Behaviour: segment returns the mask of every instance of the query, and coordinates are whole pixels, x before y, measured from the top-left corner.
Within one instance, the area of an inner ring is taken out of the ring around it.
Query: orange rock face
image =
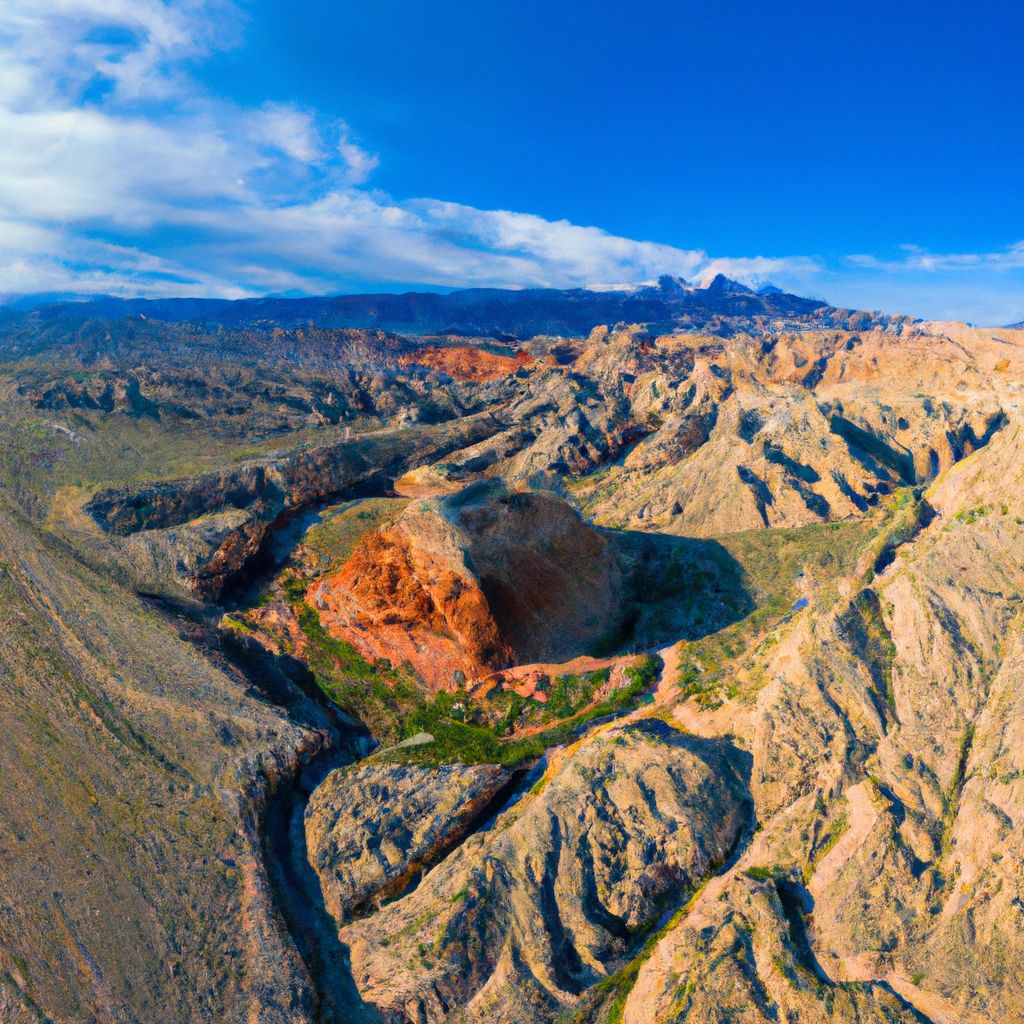
[[[522,367],[532,365],[534,359],[524,352],[519,352],[515,357],[496,354],[474,346],[455,346],[451,347],[425,347],[399,360],[405,365],[412,363],[436,369],[461,382],[485,382],[510,375]]]
[[[279,600],[256,608],[247,613],[247,621],[256,628],[253,634],[255,639],[273,654],[277,655],[288,652],[301,659],[305,657],[306,639],[296,620],[291,607],[285,602]]]
[[[306,599],[318,609],[325,627],[354,645],[366,658],[384,658],[397,666],[408,662],[430,687],[440,689],[458,687],[458,673],[472,680],[508,663],[513,653],[502,639],[479,583],[455,561],[418,543],[402,528],[369,535],[340,569],[312,587]]]
[[[608,631],[614,619],[619,573],[605,538],[588,526],[567,504],[552,495],[488,493],[485,488],[479,495],[415,501],[393,526],[365,536],[346,562],[311,586],[306,598],[330,633],[350,643],[367,659],[383,658],[395,665],[409,664],[431,690],[450,689],[473,684],[517,662],[562,661],[579,653]]]

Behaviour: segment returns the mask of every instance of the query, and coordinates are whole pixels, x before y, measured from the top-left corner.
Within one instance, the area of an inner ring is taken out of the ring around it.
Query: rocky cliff
[[[343,565],[314,584],[306,598],[330,632],[354,645],[367,658],[410,664],[432,688],[451,688],[517,662],[562,662],[589,649],[615,626],[623,591],[622,572],[609,541],[582,520],[568,504],[551,494],[506,491],[486,484],[444,499],[415,501],[393,525],[367,536]]]
[[[328,909],[338,922],[345,922],[389,897],[401,892],[421,873],[461,840],[508,783],[511,773],[495,765],[448,765],[436,767],[413,765],[382,765],[353,770],[337,769],[317,788],[305,811],[305,827],[310,861],[319,876]]]

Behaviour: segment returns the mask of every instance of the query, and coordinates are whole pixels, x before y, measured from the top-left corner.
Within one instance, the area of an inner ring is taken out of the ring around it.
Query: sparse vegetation
[[[534,725],[573,717],[594,702],[596,692],[609,682],[610,670],[606,668],[577,674],[570,674],[557,677],[545,694],[546,703],[521,696],[513,691],[506,691],[493,697],[494,706],[506,708],[496,726],[496,731],[504,735],[530,725]]]
[[[995,506],[983,504],[972,508],[964,509],[957,512],[954,517],[956,520],[967,525],[972,525],[988,515],[994,511]]]
[[[435,737],[433,742],[414,747],[399,747],[384,752],[379,756],[396,761],[439,764],[457,761],[464,763],[496,763],[513,766],[537,759],[551,746],[571,740],[580,728],[597,719],[626,712],[653,686],[657,673],[657,659],[646,655],[638,665],[626,668],[627,685],[615,689],[601,702],[589,706],[549,729],[520,739],[503,739],[493,726],[454,721],[450,716],[450,706],[455,699],[465,703],[468,717],[475,713],[471,702],[464,695],[438,694],[432,701],[424,700],[412,714],[403,730],[406,736],[425,731]]]
[[[966,727],[960,741],[954,773],[944,797],[944,810],[942,818],[942,830],[940,847],[943,858],[948,857],[952,849],[952,835],[955,824],[966,774],[967,764],[974,741],[976,728],[974,722],[969,722]]]
[[[812,877],[817,866],[834,847],[849,827],[849,819],[847,811],[843,810],[829,823],[827,830],[813,848],[803,873],[805,882],[809,882]]]
[[[663,918],[661,924],[646,935],[641,946],[627,963],[616,972],[595,985],[589,993],[580,1010],[565,1017],[568,1024],[586,1024],[592,1019],[595,1009],[602,1008],[604,1024],[621,1024],[627,1000],[635,985],[641,969],[653,954],[661,940],[682,922],[693,906],[712,876],[709,874],[693,891],[684,904]]]
[[[303,536],[303,547],[326,564],[339,564],[347,559],[358,542],[367,532],[392,523],[409,504],[409,499],[397,498],[369,498],[353,501],[325,510],[318,523],[314,524]]]
[[[684,698],[695,697],[705,708],[720,705],[724,695],[736,696],[731,671],[737,658],[756,650],[766,654],[778,640],[777,630],[795,614],[794,604],[804,588],[811,590],[816,607],[836,600],[835,580],[853,572],[866,539],[871,536],[871,523],[814,524],[801,528],[744,532],[721,539],[722,546],[740,567],[742,584],[753,600],[753,608],[743,618],[699,639],[681,642],[678,684]]]
[[[296,619],[306,639],[306,662],[321,689],[335,704],[367,725],[386,749],[375,756],[389,760],[420,763],[493,763],[513,766],[538,758],[548,747],[571,737],[574,731],[593,719],[626,711],[652,686],[657,674],[657,659],[648,656],[624,670],[628,682],[595,705],[590,702],[594,692],[607,680],[607,671],[560,679],[555,707],[537,704],[544,721],[567,718],[551,729],[522,739],[503,739],[501,734],[507,722],[509,711],[493,725],[488,719],[495,709],[483,707],[464,691],[424,694],[412,677],[384,662],[370,663],[349,644],[333,637],[321,625],[317,612],[300,600],[294,604]],[[412,746],[397,746],[401,741],[421,733],[432,735],[432,742]],[[508,693],[508,708],[518,708],[523,699]]]

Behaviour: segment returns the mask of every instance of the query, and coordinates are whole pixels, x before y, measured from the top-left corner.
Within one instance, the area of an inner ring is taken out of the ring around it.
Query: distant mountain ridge
[[[597,326],[621,323],[656,323],[670,329],[705,329],[724,334],[761,325],[784,329],[850,326],[850,311],[840,311],[818,299],[796,296],[771,286],[756,291],[719,273],[698,287],[680,278],[664,275],[657,284],[624,290],[475,288],[444,293],[363,294],[294,298],[269,297],[237,300],[182,298],[154,299],[125,299],[106,296],[80,301],[42,301],[34,307],[28,298],[9,305],[7,311],[31,314],[41,319],[117,319],[133,315],[173,322],[188,321],[231,328],[250,327],[297,327],[311,324],[318,327],[376,329],[412,335],[447,334],[523,339],[538,335],[579,336]],[[879,324],[888,326],[897,319],[873,314],[856,314],[864,326]],[[728,323],[740,319],[743,325]]]

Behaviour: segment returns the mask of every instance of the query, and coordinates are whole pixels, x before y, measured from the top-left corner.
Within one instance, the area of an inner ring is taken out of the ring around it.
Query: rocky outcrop
[[[957,340],[906,325],[899,333],[879,330],[782,333],[768,342],[752,333],[723,337],[699,333],[654,335],[638,326],[593,329],[586,338],[564,341],[556,351],[539,339],[528,348],[541,362],[532,372],[476,385],[474,395],[500,404],[510,427],[431,466],[431,477],[445,486],[497,475],[510,480],[563,487],[570,479],[574,497],[601,524],[708,537],[743,529],[798,526],[862,516],[897,488],[922,484],[987,444],[1005,422],[1005,400],[988,385],[995,366],[989,339],[969,350]],[[922,394],[919,367],[928,366],[930,392]]]
[[[354,978],[366,1002],[376,1005],[390,1024],[445,1021],[459,1007],[463,1020],[526,1022],[548,1020],[576,1003],[581,993],[622,964],[669,900],[683,902],[704,876],[727,857],[749,817],[743,784],[723,745],[699,740],[652,720],[598,735],[555,769],[538,794],[524,798],[488,831],[470,837],[404,898],[385,907],[370,920],[343,927],[342,938],[350,946]]]
[[[472,443],[499,430],[499,425],[489,414],[443,424],[385,431],[310,449],[298,449],[278,459],[246,463],[232,469],[179,480],[112,488],[99,492],[86,503],[85,510],[111,534],[131,537],[135,548],[164,553],[160,564],[180,575],[197,595],[210,600],[218,597],[231,578],[245,569],[274,523],[301,508],[375,480],[379,488],[417,464]]]
[[[334,771],[314,792],[304,816],[309,861],[319,876],[326,906],[340,925],[345,923],[374,903],[400,892],[417,875],[458,842],[510,779],[508,770],[496,765],[451,765],[432,767],[412,765],[376,765]]]
[[[120,546],[134,567],[147,578],[180,581],[192,593],[203,600],[216,600],[228,582],[255,558],[269,533],[270,523],[261,519],[249,509],[229,509],[222,512],[202,516],[192,522],[166,529],[143,530],[128,536]]]
[[[804,1021],[815,1024],[837,1021],[871,1024],[919,1024],[921,1017],[884,983],[833,984],[822,975],[805,936],[800,883],[786,877],[753,878],[740,874],[707,907],[707,912],[683,921],[677,930],[674,956],[669,960],[656,955],[645,967],[626,1004],[622,1024],[717,1024],[727,1012],[727,1019],[745,1024],[773,1024],[778,1021]]]
[[[447,423],[381,431],[311,448],[296,449],[279,458],[244,463],[232,469],[180,480],[134,485],[100,491],[87,502],[84,509],[107,531],[124,536],[141,530],[175,527],[201,516],[231,508],[250,509],[262,519],[271,519],[378,477],[393,477],[409,470],[416,462],[426,462],[471,444],[499,429],[499,424],[488,415]]]
[[[479,581],[471,570],[458,531],[433,508],[425,512],[415,508],[393,527],[367,537],[343,566],[312,586],[306,597],[330,633],[347,641],[369,659],[383,658],[395,665],[409,664],[431,688],[456,688],[461,682],[509,662],[513,653],[495,621]]]
[[[615,626],[623,579],[610,544],[565,502],[552,494],[508,491],[499,486],[482,485],[443,499],[414,501],[394,525],[366,536],[343,566],[313,584],[306,599],[319,613],[322,624],[333,634],[354,645],[367,659],[384,658],[395,664],[409,663],[431,688],[453,688],[514,662],[564,661],[591,645]]]
[[[769,347],[739,336],[727,342],[694,335],[663,336],[632,347],[628,400],[634,422],[651,426],[615,466],[577,484],[573,492],[596,521],[640,529],[705,536],[765,527],[789,527],[860,516],[897,488],[924,482],[988,443],[1005,422],[1004,400],[988,391],[982,353],[969,352],[955,342],[909,331],[900,336],[878,331],[860,334],[783,335]],[[605,375],[626,362],[615,336],[592,336],[575,365],[606,366]],[[922,395],[919,366],[930,367],[932,392]],[[603,365],[602,348],[614,358]]]

